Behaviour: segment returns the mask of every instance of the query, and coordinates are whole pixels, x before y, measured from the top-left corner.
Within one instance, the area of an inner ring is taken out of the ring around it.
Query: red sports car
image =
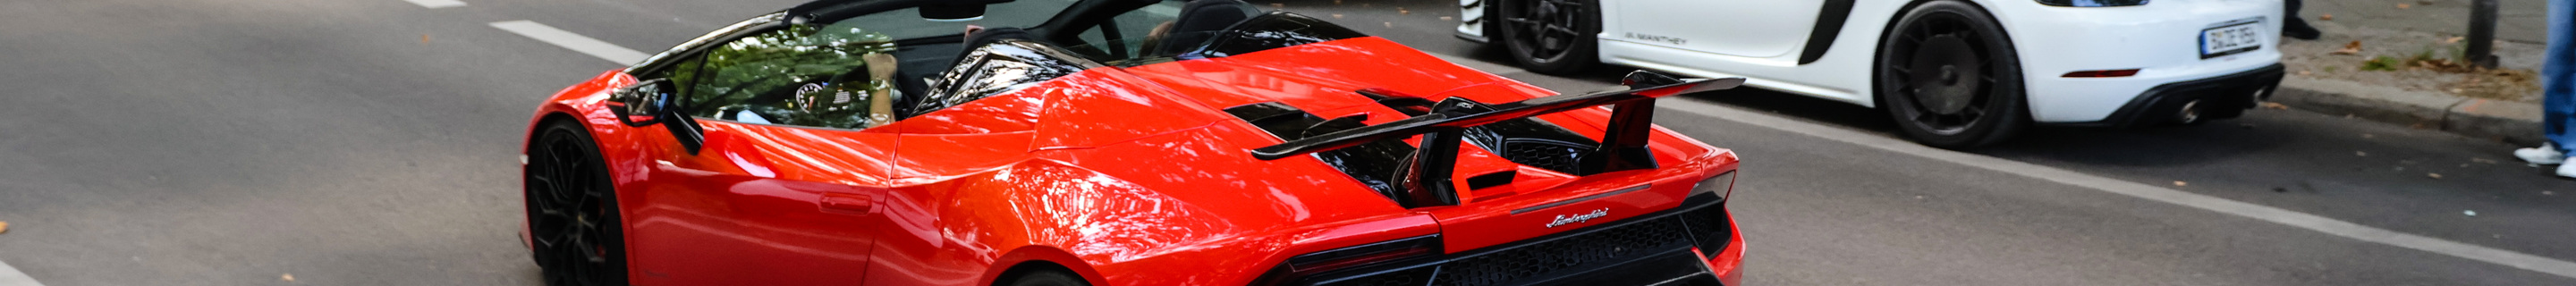
[[[1402,45],[1294,13],[1266,12],[1239,0],[824,0],[753,18],[686,42],[628,68],[606,72],[544,100],[528,123],[524,238],[549,285],[1531,285],[1736,285],[1743,246],[1724,204],[1734,182],[1735,154],[1650,125],[1657,97],[1735,87],[1741,79],[1680,79],[1644,72],[1629,74],[1626,90],[1564,95],[1457,65]]]

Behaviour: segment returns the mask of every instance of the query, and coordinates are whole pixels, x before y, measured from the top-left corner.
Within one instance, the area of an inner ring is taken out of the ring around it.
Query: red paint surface
[[[608,91],[636,80],[615,71],[563,90],[540,107],[531,127],[550,115],[564,115],[588,126],[614,172],[635,283],[656,285],[871,284],[894,285],[988,285],[1011,266],[1039,262],[1061,265],[1100,285],[1239,285],[1297,254],[1416,236],[1442,233],[1449,253],[1502,244],[1676,207],[1693,182],[1737,168],[1736,155],[1658,128],[1649,143],[1661,167],[1580,177],[1513,164],[1479,148],[1461,148],[1457,177],[1514,169],[1521,175],[1510,185],[1463,192],[1463,205],[1405,209],[1309,155],[1264,162],[1252,158],[1247,150],[1282,142],[1218,109],[1275,100],[1329,118],[1367,113],[1373,125],[1403,116],[1351,92],[1363,88],[1382,88],[1435,100],[1455,96],[1496,104],[1555,93],[1457,65],[1372,36],[1217,58],[1088,71],[884,126],[856,131],[737,123],[700,118],[708,140],[701,154],[687,154],[661,126],[627,127],[599,105]],[[1579,133],[1599,136],[1607,110],[1586,109],[1539,117]],[[1732,286],[1742,252],[1739,238],[1709,262]],[[1516,214],[1511,211],[1640,185],[1651,189]],[[1555,215],[1607,210],[1608,216],[1573,225],[1545,227]]]

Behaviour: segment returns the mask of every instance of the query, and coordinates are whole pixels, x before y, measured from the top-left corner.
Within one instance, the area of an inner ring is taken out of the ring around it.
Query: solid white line
[[[0,286],[43,286],[31,277],[11,267],[4,262],[0,262]]]
[[[404,0],[423,7],[432,9],[458,7],[468,6],[465,2],[454,0]]]
[[[490,26],[572,50],[621,64],[632,64],[648,58],[648,54],[599,40],[531,21],[522,20],[491,22]]]
[[[2576,263],[2545,257],[2383,229],[2290,210],[2236,201],[2028,163],[1928,147],[1907,141],[1696,100],[1666,100],[1660,105],[1666,108],[1890,151],[2045,180],[2112,193],[2250,218],[2366,241],[2414,249],[2566,277],[2576,278]]]

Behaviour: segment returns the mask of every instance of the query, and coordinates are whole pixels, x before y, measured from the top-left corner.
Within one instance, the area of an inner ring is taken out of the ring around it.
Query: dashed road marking
[[[1729,106],[1694,100],[1662,100],[1662,107],[1731,121],[1781,130],[1889,151],[2034,178],[2111,193],[2249,218],[2365,241],[2419,250],[2576,279],[2576,262],[2572,262],[2500,249],[2383,229],[2301,212],[2221,198],[2017,161],[1928,147],[1904,140],[1797,120]]]
[[[599,40],[531,21],[522,20],[491,22],[490,26],[572,50],[621,64],[635,64],[651,56],[648,54]]]
[[[41,286],[43,285],[24,273],[17,270],[4,262],[0,262],[0,286]]]
[[[432,9],[458,7],[468,6],[465,2],[454,0],[404,0],[406,1],[423,7]]]

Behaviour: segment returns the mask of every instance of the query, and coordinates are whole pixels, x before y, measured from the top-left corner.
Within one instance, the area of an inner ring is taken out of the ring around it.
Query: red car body
[[[613,109],[612,93],[639,80],[627,70],[608,71],[545,99],[529,122],[531,129],[554,120],[576,122],[590,134],[613,179],[629,281],[649,285],[994,285],[1016,270],[1040,265],[1072,272],[1093,285],[1236,285],[1280,282],[1292,257],[1410,238],[1436,237],[1438,252],[1411,254],[1434,260],[1623,222],[1683,207],[1696,187],[1719,188],[1719,217],[1732,176],[1711,187],[1700,183],[1737,169],[1737,156],[1659,127],[1649,133],[1654,168],[1578,176],[1516,163],[1483,148],[1460,148],[1453,168],[1461,187],[1471,175],[1510,171],[1508,184],[1456,191],[1456,205],[1407,208],[1313,155],[1259,160],[1248,151],[1287,142],[1225,109],[1270,101],[1330,119],[1363,115],[1372,126],[1412,117],[1353,92],[1371,88],[1435,101],[1456,97],[1482,102],[1517,102],[1558,93],[1454,64],[1379,37],[1355,37],[1221,56],[1125,66],[1099,66],[887,124],[860,129],[798,127],[695,118],[703,131],[702,147],[693,152],[665,128],[624,124]],[[1726,285],[1737,285],[1743,248],[1730,219],[1723,219],[1723,247],[1690,249],[1707,273]],[[1535,117],[1598,141],[1613,113],[1603,108],[1586,108]]]

